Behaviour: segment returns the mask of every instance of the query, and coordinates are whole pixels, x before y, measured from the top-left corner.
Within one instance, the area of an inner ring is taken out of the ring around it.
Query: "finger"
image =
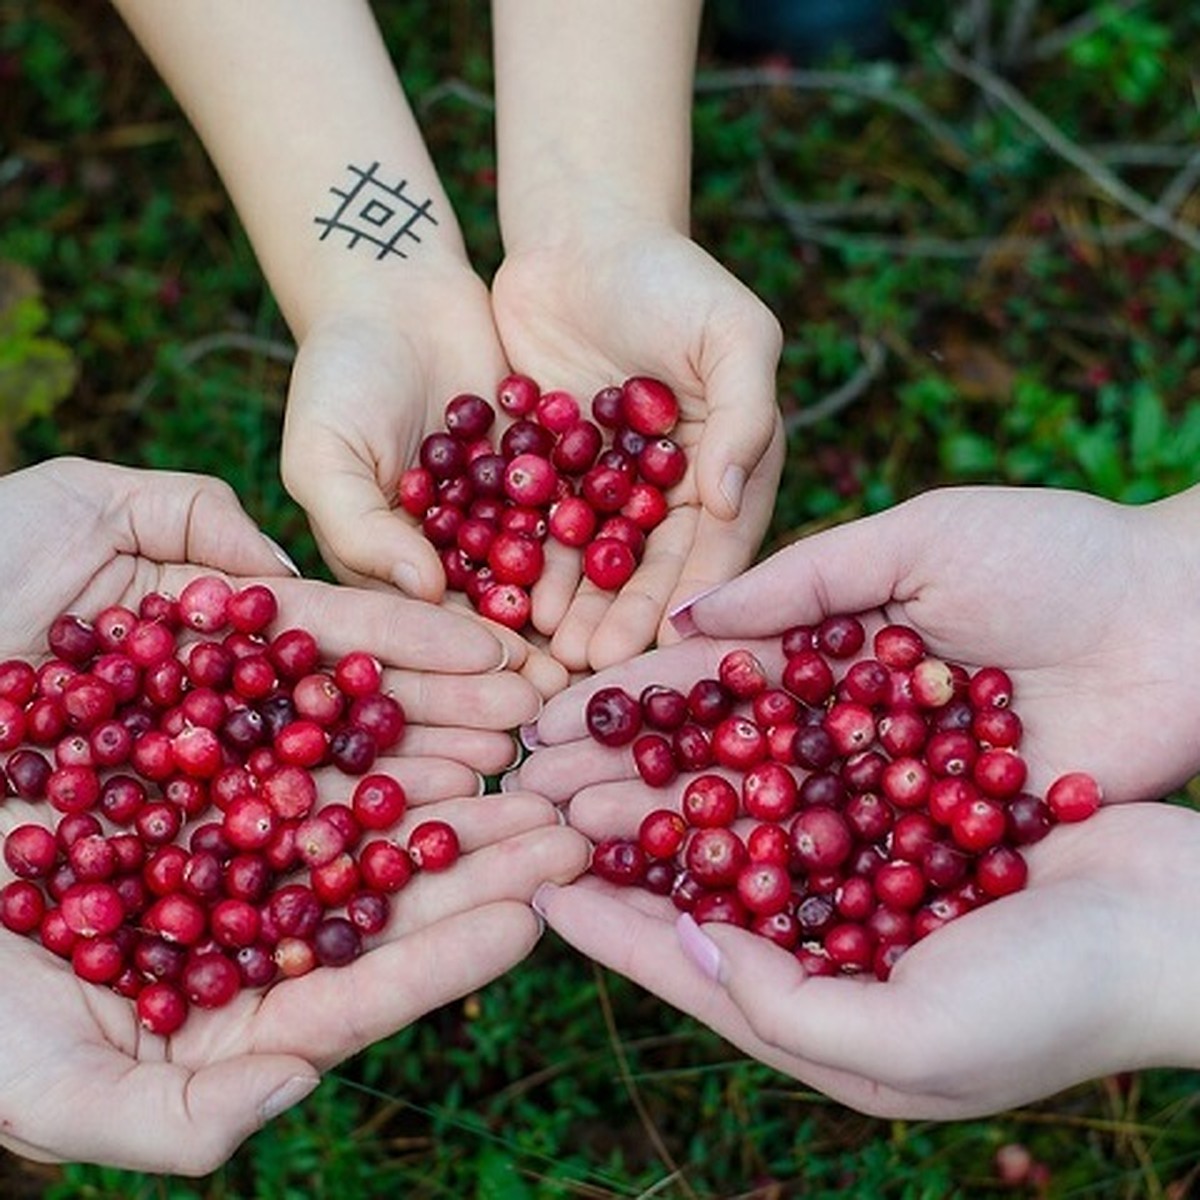
[[[591,636],[588,647],[588,659],[592,668],[598,670],[622,662],[645,649],[653,641],[656,629],[676,588],[690,550],[694,547],[699,513],[693,506],[675,509],[668,518],[648,539],[645,556],[632,577],[621,589]]]
[[[420,872],[394,897],[388,937],[403,936],[456,915],[502,899],[528,903],[537,887],[547,879],[565,883],[585,870],[591,852],[587,842],[578,832],[558,823],[554,809],[542,801],[543,810],[552,814],[549,818],[541,817],[542,824],[509,837],[488,841],[468,851],[445,873]],[[489,797],[474,801],[486,829],[486,810],[495,798]]]
[[[24,1130],[27,1141],[51,1148],[68,1161],[93,1162],[133,1170],[190,1175],[208,1174],[227,1160],[239,1145],[278,1112],[300,1100],[319,1083],[319,1074],[305,1058],[289,1053],[236,1056],[195,1071],[179,1063],[156,1061],[135,1062],[113,1049],[98,1050],[87,1070],[71,1073],[69,1139],[62,1142],[61,1108],[53,1104],[37,1105]]]
[[[405,845],[415,826],[430,820],[441,820],[450,824],[458,836],[462,853],[470,856],[487,847],[538,830],[560,828],[559,815],[543,797],[528,792],[483,797],[471,795],[445,799],[434,804],[417,806],[409,810],[395,828],[379,835]],[[519,893],[506,894],[502,897],[490,895],[486,898],[519,898]],[[484,870],[478,862],[472,861],[470,871]],[[464,876],[459,882],[468,882]],[[446,886],[437,882],[439,888]]]
[[[463,759],[411,752],[401,755],[377,759],[370,769],[370,774],[386,774],[401,784],[409,801],[415,804],[423,804],[451,797],[480,794],[482,784],[480,774]],[[347,802],[359,780],[353,777],[349,778],[337,768],[322,768],[316,776],[323,802]]]
[[[492,630],[465,613],[381,591],[371,591],[309,580],[285,580],[271,583],[279,602],[278,628],[300,626],[313,630],[327,656],[336,658],[352,650],[368,647],[387,666],[419,671],[473,674],[490,672],[508,663],[508,653]]]
[[[833,612],[861,612],[884,605],[895,598],[904,575],[906,557],[912,556],[906,507],[901,506],[815,534],[789,546],[692,604],[688,610],[689,623],[698,631],[717,636],[760,637],[778,633],[794,624],[814,623]]]
[[[194,474],[129,470],[123,473],[128,487],[128,506],[119,514],[127,526],[127,549],[155,562],[184,563],[207,567],[234,575],[278,575],[295,573],[295,569],[281,549],[262,533],[244,509],[232,488],[222,480]],[[88,464],[92,468],[102,468],[102,464]]]
[[[545,544],[545,564],[543,573],[532,592],[532,622],[535,628],[545,635],[552,635],[560,626],[582,579],[582,560],[579,552],[550,538]]]
[[[534,687],[526,679],[510,671],[497,671],[484,674],[452,675],[426,671],[421,673],[407,672],[385,672],[384,685],[414,721],[423,725],[481,729],[506,730],[533,720],[539,712],[541,701]]]
[[[509,769],[517,757],[517,746],[511,735],[504,732],[419,726],[407,728],[402,744],[404,758],[445,760],[461,763],[475,771],[486,775]],[[475,787],[461,789],[474,793]]]
[[[527,758],[516,774],[512,785],[535,792],[556,804],[572,798],[581,786],[625,780],[632,769],[627,756],[587,739],[538,750]]]
[[[391,507],[375,479],[365,472],[362,464],[352,458],[350,466],[340,457],[324,463],[308,463],[303,481],[296,475],[289,483],[289,490],[306,509],[320,541],[328,548],[327,559],[333,555],[342,565],[343,570],[385,581],[410,596],[433,602],[439,601],[445,592],[445,576],[436,551],[417,527]]]
[[[551,639],[550,652],[568,671],[583,671],[589,669],[588,648],[592,633],[600,624],[613,601],[612,593],[602,591],[585,579],[581,584],[567,611]]]
[[[758,551],[773,510],[784,442],[780,435],[777,449],[773,447],[768,454],[769,462],[749,479],[738,516],[732,520],[717,519],[707,508],[701,511],[691,548],[672,593],[666,600],[657,634],[659,645],[667,645],[680,639],[678,633],[666,615],[687,602],[734,578],[747,567]]]
[[[457,912],[371,950],[347,966],[332,970],[320,969],[270,989],[258,1018],[257,1041],[262,1045],[309,1046],[319,1066],[328,1067],[404,1027],[433,1010],[487,984],[524,959],[539,939],[540,927],[535,915],[526,902],[505,899],[481,904],[471,910]]]
[[[372,949],[350,965],[334,971],[319,970],[270,990],[264,999],[256,1041],[267,1047],[311,1046],[319,1066],[335,1062],[418,1018],[427,1012],[489,982],[525,957],[538,939],[540,925],[528,902],[535,888],[545,879],[564,881],[583,868],[587,852],[584,840],[563,827],[545,828],[479,851],[455,865],[454,880],[418,876],[398,897],[395,939]],[[471,870],[470,886],[464,889],[462,873]]]
[[[709,409],[697,460],[697,485],[702,505],[719,520],[731,520],[739,513],[746,484],[758,472],[773,443],[782,442],[782,428],[776,397],[776,371],[783,340],[778,323],[764,307],[756,305],[749,315],[728,326],[710,358],[700,364]],[[776,481],[782,461],[781,453],[771,469]]]

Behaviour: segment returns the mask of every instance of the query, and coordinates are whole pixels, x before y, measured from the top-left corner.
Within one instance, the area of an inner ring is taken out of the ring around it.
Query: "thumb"
[[[883,606],[896,598],[912,549],[909,539],[914,532],[905,504],[798,540],[729,582],[698,598],[672,617],[677,630],[686,634],[700,632],[713,637],[771,637],[796,624],[814,624],[832,613],[858,613]]]
[[[175,1062],[140,1062],[131,1069],[123,1055],[111,1071],[92,1077],[83,1091],[93,1095],[74,1095],[70,1141],[58,1149],[65,1158],[118,1166],[124,1169],[196,1175],[208,1174],[226,1161],[249,1135],[312,1092],[321,1078],[306,1060],[286,1055],[244,1055],[193,1071]],[[43,1141],[32,1128],[31,1142]]]
[[[738,321],[730,326],[723,347],[710,368],[702,371],[708,408],[697,460],[697,487],[703,507],[721,520],[731,520],[739,514],[746,484],[759,467],[780,430],[780,416],[776,396],[776,369],[780,352],[778,326],[768,313],[763,320]]]
[[[339,578],[379,579],[418,599],[439,602],[445,591],[445,575],[437,552],[421,532],[388,505],[375,480],[343,469],[326,473],[318,493],[310,497],[307,510],[323,553]]]

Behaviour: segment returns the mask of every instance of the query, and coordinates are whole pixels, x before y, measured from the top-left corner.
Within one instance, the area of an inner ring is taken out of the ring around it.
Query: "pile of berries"
[[[871,972],[885,980],[905,949],[947,922],[1026,885],[1027,867],[1021,848],[1042,839],[1056,823],[1083,820],[1096,811],[1102,798],[1097,783],[1082,771],[1063,775],[1040,797],[1026,790],[1027,767],[1019,751],[1024,726],[1012,705],[1012,679],[996,666],[970,671],[930,655],[918,631],[896,623],[877,630],[868,653],[864,626],[856,617],[840,615],[784,632],[782,678],[773,683],[758,656],[743,647],[723,655],[716,678],[699,678],[686,692],[660,684],[649,685],[636,697],[613,685],[590,696],[585,717],[590,736],[606,746],[629,746],[639,775],[650,786],[666,788],[688,774],[677,804],[647,813],[634,838],[610,838],[595,846],[590,870],[600,878],[666,895],[698,921],[725,921],[747,928],[792,951],[810,974]]]
[[[398,504],[421,523],[423,534],[439,551],[449,588],[465,593],[479,613],[517,630],[528,625],[532,608],[529,590],[543,574],[547,537],[582,551],[584,576],[602,590],[617,590],[629,579],[643,555],[647,536],[669,513],[664,493],[681,481],[687,469],[687,454],[670,436],[681,415],[677,399],[666,383],[640,375],[596,392],[587,418],[575,396],[561,390],[543,392],[531,378],[513,373],[498,384],[495,406],[479,395],[466,393],[453,397],[445,407],[445,429],[425,436],[417,464],[402,474],[397,493]],[[492,437],[498,409],[511,420],[495,444]]]
[[[400,703],[384,691],[381,663],[363,650],[325,661],[315,636],[300,627],[270,632],[279,610],[274,592],[259,583],[235,590],[220,576],[201,576],[187,585],[176,599],[152,592],[134,610],[113,604],[89,620],[70,613],[55,618],[48,631],[49,660],[37,666],[18,658],[0,662],[0,795],[32,802],[55,818],[17,823],[3,839],[3,859],[15,878],[0,890],[0,923],[69,961],[78,976],[131,998],[146,1029],[165,1036],[180,1028],[191,1006],[216,1009],[242,990],[352,961],[388,921],[391,898],[417,871],[446,869],[459,857],[456,831],[442,820],[421,821],[402,843],[390,835],[405,814],[408,799],[400,782],[372,767],[401,741],[407,721]],[[320,805],[315,771],[331,766],[350,778],[345,801]]]

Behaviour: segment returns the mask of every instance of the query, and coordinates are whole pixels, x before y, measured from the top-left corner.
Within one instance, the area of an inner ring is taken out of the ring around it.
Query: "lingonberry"
[[[215,575],[202,575],[192,580],[181,590],[178,600],[180,617],[184,624],[193,629],[208,634],[218,632],[226,626],[233,589],[227,580]]]
[[[528,592],[522,587],[514,583],[493,582],[480,597],[477,606],[478,610],[482,616],[514,630],[520,630],[527,625],[532,614],[532,601]]]
[[[736,832],[726,826],[714,826],[695,829],[689,837],[683,852],[684,866],[691,877],[706,889],[734,888],[741,870],[749,860],[745,845]]]
[[[806,648],[788,656],[782,674],[782,685],[790,693],[804,703],[813,707],[823,705],[833,692],[835,681],[831,667],[822,654],[813,648]]]
[[[197,954],[190,958],[184,968],[180,982],[181,989],[189,1002],[199,1008],[213,1009],[225,1006],[233,1000],[241,989],[241,976],[234,962],[219,951],[214,950]]]
[[[528,452],[516,455],[508,462],[504,476],[504,493],[514,504],[531,507],[547,506],[555,496],[558,482],[558,474],[549,458],[544,455]]]
[[[382,839],[376,839],[365,843],[359,855],[359,865],[363,882],[368,887],[384,893],[393,893],[406,886],[414,872],[414,864],[406,849],[393,841]]]
[[[660,380],[645,376],[633,376],[625,380],[621,388],[621,417],[624,423],[645,437],[655,437],[671,433],[680,418],[680,409],[678,401],[672,389]]]
[[[443,417],[446,429],[457,440],[468,443],[485,437],[495,421],[495,410],[486,399],[473,393],[460,393],[449,400],[445,405]]]
[[[600,841],[593,848],[590,864],[590,871],[605,881],[623,886],[632,886],[640,882],[644,877],[647,865],[646,855],[637,842],[626,838],[608,838]]]
[[[585,721],[589,734],[597,741],[606,746],[615,747],[631,743],[640,731],[642,720],[641,704],[621,687],[613,685],[600,688],[588,698],[585,708]]]
[[[674,731],[684,724],[688,716],[687,697],[677,689],[659,684],[650,684],[643,689],[638,700],[644,723],[650,728],[663,731]]]
[[[0,924],[11,931],[22,934],[29,934],[38,930],[46,910],[46,903],[43,891],[31,879],[17,879],[9,882],[0,891]]]
[[[713,763],[712,748],[708,732],[700,725],[688,722],[680,726],[673,731],[671,736],[672,750],[680,771],[703,771]]]
[[[794,813],[798,802],[798,786],[794,775],[782,765],[773,761],[753,763],[744,773],[741,784],[741,805],[746,815],[761,821],[785,821]]]
[[[1056,778],[1047,789],[1045,802],[1054,818],[1061,822],[1077,822],[1092,816],[1102,804],[1102,792],[1098,783],[1091,775],[1084,772],[1071,772]]]
[[[852,832],[843,814],[834,808],[816,805],[801,810],[793,820],[789,828],[795,859],[807,871],[829,871],[843,863],[852,851],[854,841]]]
[[[1026,861],[1018,849],[1004,844],[998,844],[984,851],[979,857],[975,865],[974,879],[981,891],[990,898],[997,898],[1021,890],[1025,885],[1028,874]]]
[[[650,787],[664,787],[674,779],[678,771],[677,764],[670,739],[660,733],[652,732],[639,735],[632,744],[632,754],[635,767],[642,780]]]
[[[909,627],[897,624],[891,624],[882,627],[874,633],[872,644],[874,656],[889,669],[895,671],[909,671],[926,655],[926,648],[923,637],[915,630]]]
[[[579,497],[572,495],[562,498],[553,505],[549,512],[548,529],[550,536],[562,544],[574,548],[581,548],[587,545],[596,530],[597,520],[595,512],[587,502]]]
[[[14,827],[4,838],[3,855],[5,863],[14,874],[23,879],[36,879],[48,877],[58,858],[59,846],[53,832],[44,826],[32,822]]]
[[[598,537],[584,547],[583,568],[585,577],[597,587],[607,591],[618,591],[632,576],[638,564],[633,551],[622,541],[609,537]]]
[[[704,828],[730,826],[737,817],[739,810],[739,793],[724,777],[713,774],[698,775],[686,785],[680,801],[680,810],[687,823],[694,827]]]
[[[407,842],[407,850],[414,864],[421,870],[433,872],[446,870],[457,861],[461,853],[460,843],[456,832],[449,823],[438,819],[428,819],[420,823],[410,831]]]
[[[595,462],[603,445],[603,436],[599,427],[588,419],[577,419],[561,433],[551,455],[551,463],[558,471],[571,475],[578,475],[587,471]]]
[[[358,958],[363,949],[361,933],[346,916],[333,915],[323,919],[313,934],[313,950],[318,963],[324,966],[343,966]]]
[[[663,436],[652,439],[643,446],[637,456],[638,471],[643,480],[664,491],[669,490],[682,480],[687,470],[687,456],[682,447],[671,438]]]
[[[687,832],[687,823],[681,813],[670,809],[658,809],[650,812],[642,820],[639,826],[637,840],[638,844],[647,857],[657,859],[672,859],[678,853],[684,842]]]
[[[523,417],[533,412],[540,395],[540,389],[534,380],[525,375],[514,373],[503,378],[497,386],[496,399],[498,406],[510,417]]]

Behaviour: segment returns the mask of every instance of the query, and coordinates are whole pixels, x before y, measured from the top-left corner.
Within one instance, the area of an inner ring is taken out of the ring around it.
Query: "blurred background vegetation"
[[[1200,476],[1200,195],[1200,125],[1194,69],[1200,58],[1200,8],[1163,0],[804,1],[710,0],[695,105],[694,235],[776,311],[787,333],[779,393],[790,437],[789,462],[766,548],[940,484],[969,481],[1069,486],[1136,503],[1188,486]],[[549,939],[508,977],[379,1044],[333,1073],[309,1100],[248,1142],[227,1167],[198,1182],[0,1159],[0,1193],[15,1197],[291,1197],[685,1198],[1074,1196],[1179,1199],[1200,1193],[1200,1097],[1193,1074],[1162,1070],[1109,1078],[997,1118],[942,1125],[863,1118],[734,1053],[716,1037]],[[64,452],[219,475],[233,484],[252,513],[311,573],[321,569],[302,516],[278,483],[279,421],[293,347],[230,205],[186,122],[104,0],[0,0],[0,471]],[[484,277],[498,265],[487,0],[377,0],[376,9]],[[1013,1190],[997,1177],[995,1151],[1017,1142],[1040,1163],[1033,1182]],[[811,19],[826,10],[849,19],[841,39]]]

